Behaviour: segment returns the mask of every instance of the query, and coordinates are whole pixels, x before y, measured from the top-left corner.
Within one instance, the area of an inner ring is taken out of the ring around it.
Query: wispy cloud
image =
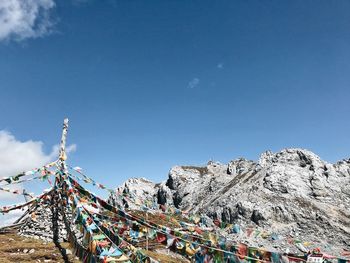
[[[222,63],[218,63],[217,66],[218,69],[223,69],[224,68],[224,64]]]
[[[0,0],[0,41],[9,40],[13,39],[19,41],[30,38],[34,38],[41,37],[49,33],[52,27],[53,23],[50,17],[50,13],[55,6],[54,0]]]
[[[192,89],[198,86],[200,82],[200,79],[198,78],[193,78],[188,84],[188,88]]]

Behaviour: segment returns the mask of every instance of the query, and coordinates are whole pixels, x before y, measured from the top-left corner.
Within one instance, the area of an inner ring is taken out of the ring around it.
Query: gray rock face
[[[61,213],[54,213],[59,210],[52,209],[57,207],[51,203],[51,199],[42,200],[42,201],[33,207],[29,208],[34,212],[29,213],[26,217],[21,220],[23,223],[18,230],[19,234],[23,236],[30,237],[43,240],[47,242],[51,241],[55,241],[55,238],[59,242],[67,241],[68,239],[67,232]],[[68,220],[72,223],[72,215],[66,210],[67,221]],[[74,224],[72,224],[74,233],[81,237],[80,232],[76,229]]]
[[[129,191],[141,198],[154,200],[161,204],[173,205],[183,210],[189,210],[194,213],[203,214],[212,219],[218,219],[225,222],[239,225],[243,228],[251,227],[263,231],[272,232],[281,237],[278,243],[273,244],[266,239],[256,239],[242,235],[228,235],[229,237],[254,245],[275,248],[288,248],[287,238],[292,238],[317,244],[327,251],[334,254],[342,248],[350,248],[350,159],[331,164],[321,160],[318,156],[309,151],[301,149],[286,149],[276,153],[264,152],[256,163],[242,158],[223,164],[215,162],[209,162],[206,167],[184,166],[176,166],[171,169],[167,181],[155,184],[145,179],[133,179],[126,182],[118,191]]]
[[[142,203],[136,204],[129,201],[128,196],[134,197],[140,197],[147,200],[156,200],[157,191],[156,184],[144,178],[131,178],[125,182],[122,186],[117,188],[116,192],[120,193],[118,199],[116,195],[110,195],[108,201],[115,206],[120,206],[132,209],[135,209],[142,205]],[[120,198],[121,196],[125,196],[125,198]],[[158,198],[161,200],[161,197]]]

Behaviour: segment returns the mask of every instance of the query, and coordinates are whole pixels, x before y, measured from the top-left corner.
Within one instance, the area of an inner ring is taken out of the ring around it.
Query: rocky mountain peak
[[[243,158],[235,159],[226,164],[211,161],[205,166],[174,166],[169,172],[167,180],[158,184],[154,184],[146,179],[129,181],[119,190],[128,189],[140,197],[154,200],[159,204],[171,205],[181,209],[205,215],[210,219],[217,219],[230,224],[238,224],[243,227],[253,226],[257,228],[268,229],[283,236],[295,236],[306,241],[314,240],[339,246],[350,246],[350,159],[345,159],[334,164],[323,161],[320,157],[308,150],[295,148],[289,148],[276,153],[269,151],[264,152],[256,162]],[[247,239],[252,245],[256,245],[254,240]]]
[[[315,165],[323,163],[319,156],[305,149],[295,148],[289,148],[279,151],[281,152],[274,153],[271,151],[267,151],[262,154],[261,155],[258,162],[262,167],[268,166],[274,163],[282,163],[291,165],[295,164],[300,165],[304,167],[307,165],[311,165],[313,164]]]

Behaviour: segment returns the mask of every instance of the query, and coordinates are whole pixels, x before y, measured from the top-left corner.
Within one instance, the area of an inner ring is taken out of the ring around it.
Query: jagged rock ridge
[[[158,184],[153,183],[144,178],[139,179],[135,178],[127,180],[118,190],[122,192],[129,192],[144,199],[155,200],[160,204],[173,205],[183,210],[189,210],[195,213],[204,214],[213,219],[218,219],[228,223],[250,226],[275,232],[282,236],[294,237],[302,240],[320,244],[327,248],[331,244],[330,252],[350,247],[350,159],[340,161],[334,164],[327,163],[311,152],[303,149],[286,149],[276,153],[269,151],[262,154],[257,162],[247,160],[243,158],[231,161],[227,164],[209,162],[205,167],[185,166],[176,166],[171,169],[167,180]],[[270,245],[260,240],[258,244],[251,240],[241,236],[236,238],[254,245]],[[119,202],[117,198],[110,196],[110,202]],[[127,202],[128,207],[135,208],[135,204]],[[278,246],[283,247],[286,243],[280,242]]]

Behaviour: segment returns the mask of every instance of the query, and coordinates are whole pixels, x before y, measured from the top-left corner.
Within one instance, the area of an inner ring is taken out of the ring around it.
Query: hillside
[[[334,164],[326,162],[312,152],[301,149],[286,149],[274,154],[269,151],[262,154],[258,161],[250,161],[243,158],[231,161],[227,165],[211,161],[204,167],[188,166],[175,166],[170,171],[167,180],[156,184],[144,178],[135,178],[127,180],[117,191],[131,194],[135,200],[153,200],[168,207],[172,206],[197,214],[206,215],[208,222],[219,222],[229,227],[222,231],[228,238],[259,247],[263,246],[278,251],[290,251],[307,250],[311,247],[321,247],[323,251],[340,255],[344,250],[350,250],[350,159],[340,161]],[[131,208],[136,208],[134,202],[123,201],[125,205]],[[111,196],[110,201],[116,203],[120,199]],[[234,226],[237,231],[231,231]]]

